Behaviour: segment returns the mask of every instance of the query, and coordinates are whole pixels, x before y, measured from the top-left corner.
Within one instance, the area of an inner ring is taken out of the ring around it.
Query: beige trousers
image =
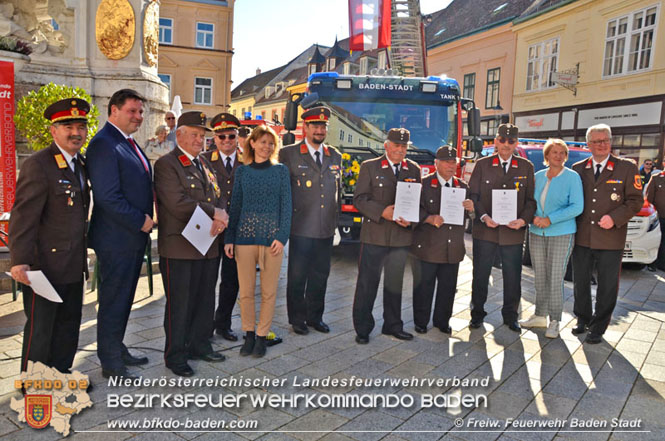
[[[283,251],[274,257],[270,252],[269,247],[258,245],[234,245],[234,252],[238,270],[239,290],[239,299],[242,327],[243,332],[250,332],[256,330],[256,336],[265,336],[269,333],[274,313],[277,287],[283,256]],[[256,264],[260,265],[260,274],[261,301],[258,325],[256,325],[255,293],[256,277]]]

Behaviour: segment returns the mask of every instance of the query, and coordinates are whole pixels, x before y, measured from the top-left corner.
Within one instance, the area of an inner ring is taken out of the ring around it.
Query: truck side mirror
[[[294,130],[297,128],[298,106],[299,103],[302,99],[302,95],[298,93],[290,95],[288,100],[286,106],[283,123],[286,130]]]
[[[468,111],[467,116],[467,120],[468,132],[469,136],[474,137],[478,137],[480,134],[480,110],[476,107],[474,107]]]
[[[282,140],[282,145],[285,146],[290,145],[295,143],[295,134],[291,133],[292,132],[288,132],[284,134]]]
[[[483,149],[484,144],[482,139],[479,136],[475,136],[469,140],[468,143],[470,151],[474,153],[481,153]]]

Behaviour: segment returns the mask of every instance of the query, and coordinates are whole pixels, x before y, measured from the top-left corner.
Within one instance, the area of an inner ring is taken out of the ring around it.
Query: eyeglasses
[[[227,139],[228,138],[229,140],[233,140],[235,139],[237,135],[235,134],[227,134],[229,135],[223,134],[217,135],[217,137],[223,141]]]
[[[169,120],[175,120],[175,117],[167,117],[164,119]]]
[[[498,137],[497,140],[502,143],[515,144],[517,143],[517,138],[510,138],[502,137]]]
[[[603,139],[599,140],[590,141],[587,143],[594,145],[608,144],[610,143],[610,139]]]

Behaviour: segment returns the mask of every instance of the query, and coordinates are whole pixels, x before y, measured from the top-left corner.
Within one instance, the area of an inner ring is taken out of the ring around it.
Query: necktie
[[[502,165],[504,173],[505,174],[507,174],[508,168],[508,162],[506,161],[507,162],[503,162]]]
[[[225,167],[228,174],[230,175],[232,171],[231,159],[232,158],[228,157],[226,159],[226,165]]]
[[[601,164],[597,164],[596,166],[596,170],[594,176],[595,180],[597,180],[601,173]]]
[[[83,178],[79,164],[75,157],[73,157],[71,162],[73,166],[74,171],[73,169],[75,175],[79,181],[80,187],[83,192],[85,189],[85,182]]]
[[[445,187],[450,187],[450,183],[448,182],[446,182],[445,185]]]
[[[322,163],[320,157],[320,153],[319,151],[315,151],[315,161],[320,170]]]
[[[134,140],[130,137],[131,138],[127,138],[129,142],[133,147],[136,153],[140,160],[143,165],[146,172],[149,173],[149,168],[143,156],[140,152]]]
[[[394,164],[395,172],[395,176],[398,177],[399,175],[399,164]]]
[[[193,161],[193,162],[200,173],[202,177],[204,175],[201,164],[198,158],[194,158]]]

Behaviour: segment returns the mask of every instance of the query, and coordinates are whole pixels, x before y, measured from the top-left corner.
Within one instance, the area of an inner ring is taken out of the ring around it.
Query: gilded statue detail
[[[144,47],[144,51],[147,64],[151,66],[156,66],[158,59],[159,33],[159,5],[158,1],[154,0],[148,4],[145,10],[143,30],[144,29],[143,41]]]
[[[100,50],[107,58],[115,60],[123,58],[129,54],[133,45],[135,36],[135,16],[131,5],[128,0],[102,0],[97,10],[96,17],[96,38],[97,44]]]

